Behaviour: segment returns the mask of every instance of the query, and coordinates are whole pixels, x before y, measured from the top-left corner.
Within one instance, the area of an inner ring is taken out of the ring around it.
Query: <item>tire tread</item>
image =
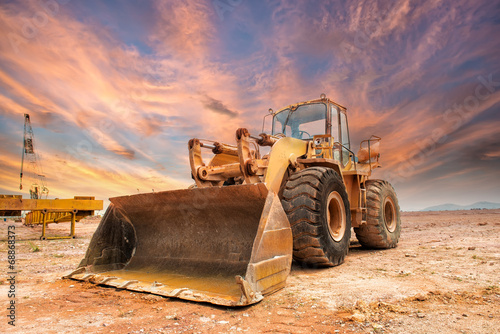
[[[396,247],[399,238],[400,228],[400,220],[399,207],[394,189],[389,182],[382,180],[370,180],[366,182],[367,196],[367,219],[366,224],[354,229],[358,240],[363,247],[383,249]],[[395,207],[397,218],[397,229],[392,233],[387,230],[382,217],[381,204],[383,195],[386,191],[389,195],[393,195],[395,200]]]
[[[321,199],[321,195],[325,187],[324,183],[326,178],[335,178],[342,183],[342,178],[332,169],[324,167],[311,167],[291,175],[284,188],[282,198],[282,205],[289,219],[293,236],[293,256],[295,260],[305,265],[322,266],[333,266],[342,263],[346,254],[336,257],[332,257],[322,246],[321,239],[323,234],[321,223],[322,216]]]

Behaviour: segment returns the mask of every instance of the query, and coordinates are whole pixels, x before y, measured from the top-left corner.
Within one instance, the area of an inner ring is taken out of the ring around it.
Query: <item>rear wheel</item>
[[[296,261],[309,266],[333,266],[341,264],[348,252],[351,232],[351,219],[349,201],[341,176],[331,168],[321,167],[311,167],[291,175],[286,184],[283,193],[282,204],[290,222],[293,235],[293,256]]]
[[[367,196],[367,222],[366,224],[354,229],[357,238],[362,246],[373,248],[380,248],[380,249],[396,247],[400,236],[401,229],[400,210],[396,194],[393,188],[387,181],[379,180],[371,180],[366,182]]]

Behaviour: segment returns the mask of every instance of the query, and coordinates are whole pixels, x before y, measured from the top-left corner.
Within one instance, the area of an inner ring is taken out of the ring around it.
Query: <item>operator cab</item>
[[[333,138],[334,144],[341,149],[342,155],[339,150],[334,150],[333,158],[339,160],[344,166],[348,163],[349,159],[350,142],[346,112],[346,108],[332,101],[322,94],[320,99],[297,104],[286,107],[273,114],[272,130],[272,134],[276,136],[286,136],[298,139],[310,141],[314,140],[314,135],[327,135]]]

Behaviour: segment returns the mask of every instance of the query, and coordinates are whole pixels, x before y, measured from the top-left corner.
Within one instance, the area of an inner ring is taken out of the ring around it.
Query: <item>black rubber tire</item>
[[[357,238],[361,245],[368,248],[386,249],[396,247],[401,233],[401,227],[400,210],[397,197],[394,188],[387,181],[379,180],[370,180],[366,181],[367,201],[367,222],[366,224],[354,229]]]
[[[330,168],[324,167],[310,167],[291,175],[286,184],[283,192],[282,205],[288,217],[291,226],[293,237],[293,259],[303,265],[309,267],[326,267],[335,266],[343,263],[348,252],[351,233],[351,218],[349,200],[342,179],[337,172]],[[339,210],[343,203],[343,214],[330,216],[336,226],[337,218],[344,219],[345,223],[339,222],[345,228],[336,230],[339,234],[331,234],[329,226],[329,220],[327,214],[327,201],[331,198],[330,194],[338,199],[331,205]]]

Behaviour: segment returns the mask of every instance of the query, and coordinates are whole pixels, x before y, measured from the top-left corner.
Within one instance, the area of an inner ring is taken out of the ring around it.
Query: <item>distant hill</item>
[[[434,206],[428,207],[420,211],[451,211],[460,210],[483,209],[500,209],[500,203],[487,202],[483,201],[481,202],[477,202],[473,204],[464,206],[453,204],[445,204]]]

